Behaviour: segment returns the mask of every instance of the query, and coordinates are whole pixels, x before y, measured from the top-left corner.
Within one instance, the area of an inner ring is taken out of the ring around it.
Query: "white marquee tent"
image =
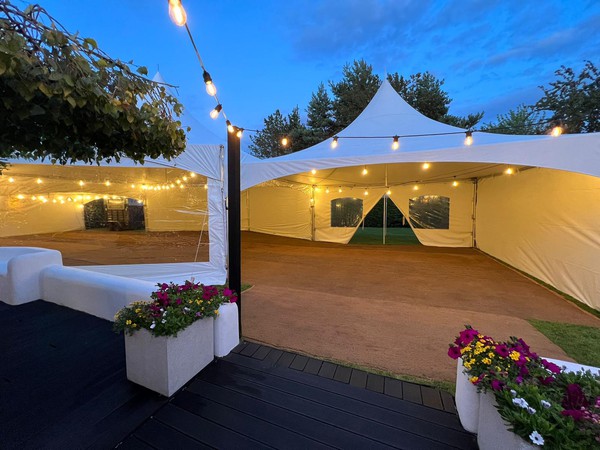
[[[600,134],[549,136],[523,136],[475,132],[472,146],[465,145],[465,131],[427,118],[411,108],[385,80],[376,95],[355,121],[338,134],[338,146],[332,149],[331,139],[299,152],[266,160],[246,158],[242,167],[242,229],[311,240],[348,243],[361,221],[338,212],[362,199],[362,218],[385,193],[408,219],[419,241],[426,246],[475,247],[554,286],[595,308],[600,310]],[[392,136],[400,136],[398,150],[392,149]]]

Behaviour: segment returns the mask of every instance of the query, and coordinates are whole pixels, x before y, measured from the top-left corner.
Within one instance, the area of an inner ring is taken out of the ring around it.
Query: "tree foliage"
[[[143,66],[135,70],[131,64],[112,59],[98,48],[94,40],[69,33],[39,5],[31,6],[21,11],[5,0],[0,3],[0,147],[0,158],[22,157],[27,158],[46,158],[62,164],[78,161],[97,163],[126,156],[141,163],[145,157],[174,157],[185,149],[185,134],[176,118],[182,111],[182,105],[165,91],[164,87],[145,78],[147,71]]]
[[[540,86],[544,93],[543,97],[536,103],[535,107],[538,111],[550,114],[550,120],[561,121],[567,133],[593,132],[600,131],[600,70],[590,61],[586,61],[583,70],[578,74],[571,68],[563,66],[555,72],[558,79],[553,82],[549,83],[549,87]]]
[[[390,83],[406,102],[422,114],[434,120],[442,120],[447,114],[452,100],[446,92],[441,89],[445,80],[440,80],[427,71],[426,72],[413,74],[406,78],[397,73],[389,74],[387,78]]]
[[[318,88],[316,93],[313,93],[307,108],[307,126],[308,132],[305,141],[308,146],[313,145],[326,139],[334,134],[335,126],[335,122],[333,116],[333,105],[328,93],[323,83],[321,83]]]
[[[505,114],[498,114],[495,122],[485,123],[481,128],[482,130],[502,134],[519,134],[528,135],[543,134],[545,131],[545,123],[540,113],[531,106],[527,106],[523,104],[518,106],[514,110],[510,110]]]

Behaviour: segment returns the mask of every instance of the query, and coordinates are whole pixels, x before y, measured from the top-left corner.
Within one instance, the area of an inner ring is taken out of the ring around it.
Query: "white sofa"
[[[99,273],[71,267],[57,266],[51,266],[41,272],[42,298],[47,301],[66,306],[73,309],[81,311],[112,321],[117,311],[134,301],[149,300],[152,292],[156,289],[154,283],[146,281]]]
[[[43,298],[41,289],[40,278],[40,272],[47,267],[58,266],[62,266],[62,256],[59,251],[33,247],[0,247],[0,301],[13,305],[18,305]]]

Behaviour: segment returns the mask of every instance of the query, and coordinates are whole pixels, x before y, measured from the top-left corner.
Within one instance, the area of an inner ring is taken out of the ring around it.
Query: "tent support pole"
[[[241,222],[240,217],[241,213],[240,190],[240,138],[236,135],[237,130],[233,133],[227,133],[228,138],[227,142],[228,148],[228,214],[228,275],[229,287],[237,293],[238,297],[237,304],[238,308],[239,332],[240,340],[242,337],[242,306],[241,283]]]
[[[387,223],[387,192],[384,196],[383,215],[383,245],[387,244],[386,243]]]
[[[474,177],[473,184],[473,202],[472,225],[472,244],[473,248],[477,248],[476,229],[476,220],[478,193],[478,179]]]

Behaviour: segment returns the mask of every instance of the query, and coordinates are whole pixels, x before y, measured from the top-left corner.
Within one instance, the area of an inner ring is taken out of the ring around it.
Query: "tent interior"
[[[222,166],[223,148],[219,146],[194,146],[172,161],[148,161],[143,165],[137,165],[128,160],[97,166],[77,164],[65,166],[18,160],[11,161],[0,177],[0,238],[5,246],[9,238],[44,234],[50,246],[64,237],[59,233],[78,231],[89,234],[80,239],[85,250],[86,240],[90,250],[111,251],[108,245],[103,249],[102,234],[94,232],[101,229],[114,234],[118,246],[130,241],[140,250],[151,241],[158,246],[156,263],[146,264],[135,258],[135,248],[122,250],[132,258],[112,265],[102,263],[94,265],[94,257],[82,260],[82,269],[157,282],[166,280],[179,282],[192,277],[205,283],[220,284],[225,281],[225,232]],[[182,259],[168,258],[169,246],[181,246],[181,234],[187,234],[194,244],[187,248]],[[126,235],[136,237],[127,241]]]
[[[544,282],[594,308],[600,309],[600,135],[528,136],[476,133],[471,147],[464,143],[466,131],[433,121],[414,110],[384,81],[379,91],[355,121],[339,133],[339,144],[333,147],[331,139],[305,150],[281,157],[264,160],[248,160],[242,170],[242,229],[309,240],[348,243],[366,215],[384,194],[398,207],[423,245],[446,247],[474,247]],[[400,135],[400,150],[392,148],[392,136]]]

